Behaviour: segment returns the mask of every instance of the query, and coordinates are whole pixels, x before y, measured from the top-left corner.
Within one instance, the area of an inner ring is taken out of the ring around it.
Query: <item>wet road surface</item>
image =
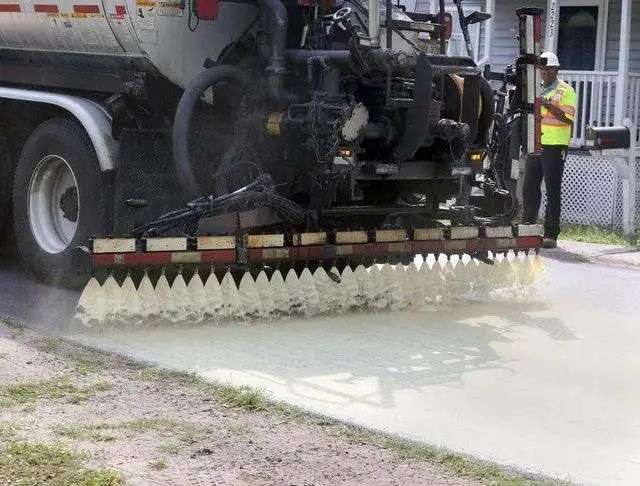
[[[280,322],[84,333],[66,332],[72,339],[179,370],[193,371],[206,378],[262,388],[273,397],[344,420],[563,479],[596,484],[637,484],[640,480],[640,286],[640,271],[592,264],[547,260],[549,284],[541,287],[537,299],[520,302],[470,302],[419,312],[394,312],[286,319]],[[0,314],[11,314],[40,326],[60,327],[77,294],[38,287],[32,292],[30,280],[13,269],[0,282]]]

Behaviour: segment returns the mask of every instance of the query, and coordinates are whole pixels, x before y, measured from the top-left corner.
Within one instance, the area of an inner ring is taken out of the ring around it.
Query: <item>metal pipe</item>
[[[444,37],[445,27],[445,0],[439,0],[439,19],[438,21],[440,25],[440,55],[446,55],[446,41]]]
[[[386,30],[386,48],[391,50],[392,46],[392,42],[393,30],[392,26],[393,22],[392,15],[392,0],[386,0],[386,19],[385,24]]]
[[[350,59],[350,50],[320,50],[298,49],[286,49],[286,56],[287,60],[297,63],[305,63],[311,58],[324,58],[328,63],[343,64],[347,64]]]
[[[368,6],[369,8],[368,27],[369,31],[370,45],[373,47],[379,47],[380,43],[379,36],[380,38],[380,0],[369,0]]]
[[[454,0],[457,10],[459,22],[462,31],[466,49],[468,56],[473,59],[475,58],[472,44],[470,38],[468,26],[466,19],[465,14],[462,7],[462,0]]]
[[[284,85],[285,63],[285,55],[287,40],[288,16],[286,8],[284,4],[281,0],[263,0],[263,5],[269,12],[269,24],[271,51],[269,55],[268,64],[266,70],[268,74],[269,93],[272,98],[277,101],[281,101],[283,97]]]

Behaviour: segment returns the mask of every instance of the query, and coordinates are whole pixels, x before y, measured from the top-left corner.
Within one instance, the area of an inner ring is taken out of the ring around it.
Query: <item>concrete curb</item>
[[[559,240],[557,249],[547,250],[541,250],[541,254],[548,258],[575,263],[594,263],[629,268],[640,269],[640,248],[617,245],[612,245],[585,243],[566,240]]]

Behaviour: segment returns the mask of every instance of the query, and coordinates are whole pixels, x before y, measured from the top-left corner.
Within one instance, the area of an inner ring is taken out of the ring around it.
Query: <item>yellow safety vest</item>
[[[541,108],[542,124],[542,132],[541,141],[542,145],[560,145],[567,146],[570,140],[572,131],[572,124],[568,124],[558,119],[548,110],[544,106]],[[542,97],[561,109],[567,118],[573,122],[575,118],[576,108],[576,94],[573,88],[568,83],[558,80],[543,91]]]

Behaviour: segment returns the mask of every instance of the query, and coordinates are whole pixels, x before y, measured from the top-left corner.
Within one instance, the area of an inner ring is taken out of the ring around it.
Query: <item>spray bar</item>
[[[136,240],[135,245],[130,240],[114,239],[95,239],[92,243],[92,267],[108,267],[115,266],[132,267],[180,264],[196,264],[205,263],[225,265],[235,265],[254,264],[283,261],[322,261],[353,257],[358,258],[397,257],[421,254],[450,254],[490,252],[505,252],[511,250],[538,250],[542,244],[542,227],[538,225],[521,225],[513,227],[482,228],[480,233],[473,227],[415,229],[411,231],[400,230],[354,231],[330,233],[306,233],[294,235],[247,235],[242,239],[236,239],[236,244],[232,248],[230,237],[226,237],[224,248],[202,250],[199,238],[173,238],[164,250],[155,240]],[[457,234],[464,234],[463,228],[477,237],[456,238]],[[127,242],[122,247],[112,242]],[[323,241],[328,244],[316,244]]]

